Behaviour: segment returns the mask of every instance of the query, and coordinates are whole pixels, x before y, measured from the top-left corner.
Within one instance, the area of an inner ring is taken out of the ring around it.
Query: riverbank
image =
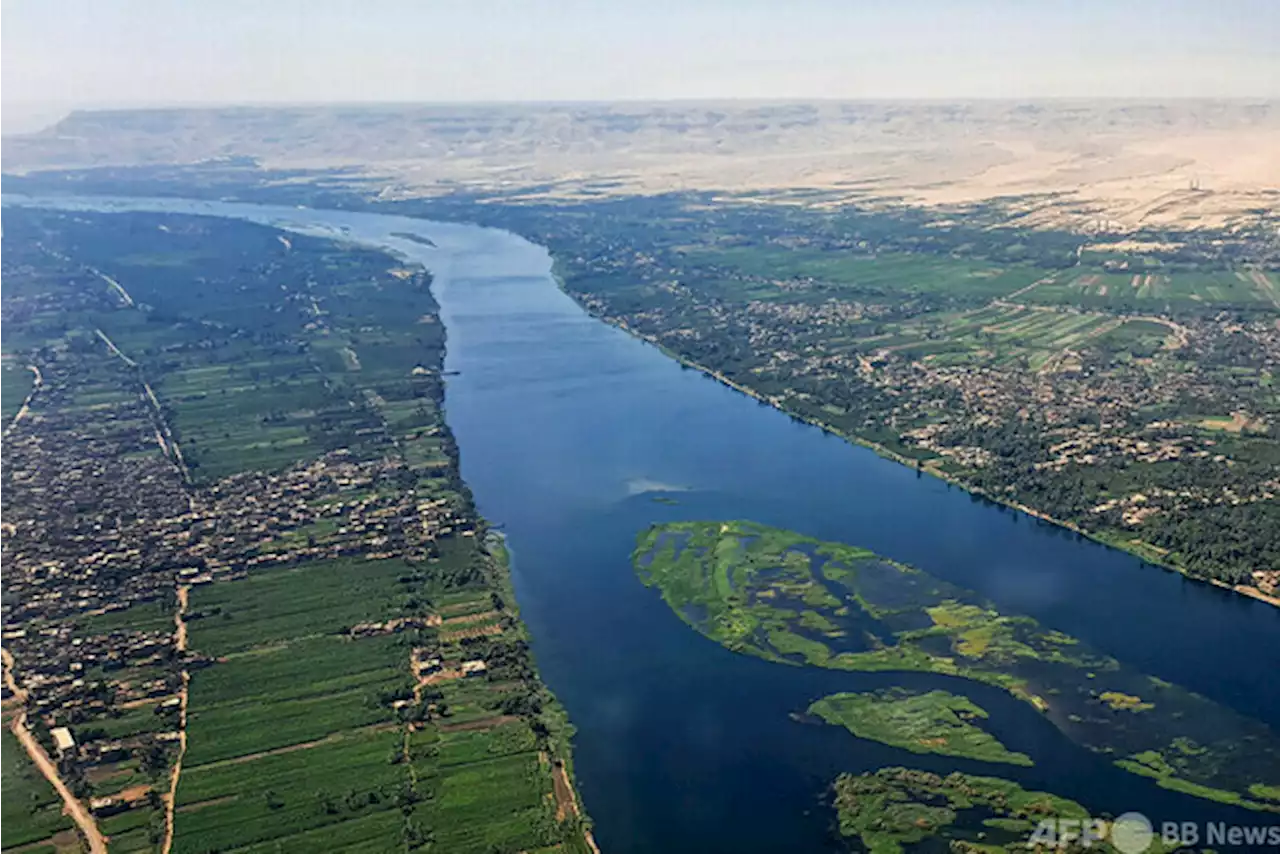
[[[247,205],[185,203],[191,211],[263,221],[287,221],[375,246],[390,246],[438,271],[440,319],[448,331],[447,420],[479,512],[510,538],[513,581],[537,666],[575,724],[573,769],[601,847],[613,854],[820,851],[830,844],[834,812],[816,806],[830,779],[904,763],[904,753],[831,726],[800,726],[789,716],[824,695],[895,687],[955,689],[942,675],[896,672],[871,673],[782,666],[729,652],[690,629],[630,570],[636,533],[660,521],[749,518],[832,542],[856,542],[908,564],[940,569],[949,581],[1109,651],[1120,651],[1150,673],[1269,722],[1280,720],[1280,686],[1257,675],[1279,667],[1280,627],[1272,613],[1144,569],[1126,555],[1027,521],[841,443],[756,404],[589,316],[548,278],[548,253],[506,232],[374,215],[285,210]],[[1247,823],[1234,808],[1171,792],[1082,750],[1020,700],[991,686],[974,683],[965,689],[989,713],[993,733],[1038,764],[1006,767],[1027,789],[1056,791],[1098,813],[1136,810],[1154,816]],[[958,760],[912,754],[910,763],[947,774]],[[387,238],[393,230],[428,235],[440,249]],[[482,691],[484,679],[446,682],[456,690]],[[477,737],[450,724],[441,737],[454,741]],[[225,808],[216,804],[178,816],[180,822]],[[429,824],[438,836],[458,825],[435,819]],[[447,806],[453,799],[442,786],[430,804]],[[1141,725],[1141,715],[1115,712],[1120,721]],[[679,499],[674,505],[651,500],[665,493]],[[451,709],[465,716],[467,707],[446,697]],[[470,819],[467,827],[487,830],[492,824]]]
[[[1209,584],[1280,608],[1280,597],[1246,585],[1232,585],[1219,580],[1194,575],[1185,567],[1171,560],[1152,545],[1136,539],[1128,540],[1102,532],[1093,532],[1019,502],[1000,497],[951,475],[938,467],[900,454],[883,445],[856,435],[846,433],[823,421],[790,408],[782,399],[766,396],[743,384],[732,380],[716,370],[686,357],[664,345],[655,337],[632,328],[623,321],[602,315],[580,300],[567,288],[561,275],[553,269],[552,278],[563,292],[592,317],[654,347],[683,366],[696,370],[737,392],[776,409],[794,419],[814,427],[848,442],[871,450],[881,457],[924,473],[993,503],[1010,508],[1103,545],[1122,551],[1156,567],[1178,574],[1191,581]]]
[[[583,841],[590,851],[601,854],[592,832],[592,822],[581,802],[578,792],[580,787],[575,771],[572,740],[576,730],[563,706],[543,681],[534,659],[534,670],[545,692],[543,720],[549,730],[547,750],[542,752],[552,767],[553,793],[557,803],[557,821],[571,819],[581,832]],[[479,518],[478,530],[492,568],[491,583],[505,601],[505,609],[515,620],[514,634],[527,644],[531,644],[533,639],[525,622],[521,619],[512,576],[512,551],[504,533],[489,526],[485,519]]]

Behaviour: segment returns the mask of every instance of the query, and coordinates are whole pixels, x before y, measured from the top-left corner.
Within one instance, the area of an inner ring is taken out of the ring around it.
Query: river
[[[1073,744],[1032,708],[992,688],[929,675],[843,673],[785,666],[730,653],[688,628],[630,569],[636,533],[655,520],[745,518],[867,547],[984,594],[1006,611],[1025,613],[1163,679],[1182,685],[1277,727],[1280,721],[1280,614],[1270,606],[1166,572],[1023,514],[985,501],[810,427],[676,363],[652,347],[590,317],[555,285],[546,251],[504,231],[393,216],[182,200],[113,200],[54,197],[18,202],[94,210],[152,210],[236,217],[391,249],[431,269],[448,339],[447,417],[460,446],[462,470],[484,515],[509,535],[517,596],[542,674],[576,724],[575,763],[583,799],[605,852],[819,851],[830,846],[833,815],[821,800],[835,774],[895,764],[1002,775],[1079,800],[1097,814],[1141,810],[1154,820],[1266,819],[1157,788]],[[892,685],[943,686],[972,697],[991,713],[991,728],[1011,749],[1031,754],[1037,765],[1024,769],[916,755],[852,738],[843,729],[795,722],[788,715],[828,692]],[[395,234],[425,236],[434,248]]]

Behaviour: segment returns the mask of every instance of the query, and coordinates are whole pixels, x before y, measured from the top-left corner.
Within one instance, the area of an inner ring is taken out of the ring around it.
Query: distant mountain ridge
[[[194,163],[230,157],[254,158],[266,168],[354,168],[383,180],[403,196],[439,191],[439,186],[536,187],[553,193],[647,193],[689,189],[752,193],[804,188],[832,191],[836,198],[895,200],[927,205],[963,205],[995,199],[1056,196],[1037,220],[1112,220],[1120,230],[1150,220],[1219,225],[1262,204],[1272,204],[1280,184],[1280,100],[1065,101],[723,102],[250,106],[77,111],[42,132],[4,138],[0,144],[6,171]]]

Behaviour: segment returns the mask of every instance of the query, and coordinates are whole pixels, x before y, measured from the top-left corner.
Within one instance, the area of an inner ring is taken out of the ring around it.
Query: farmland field
[[[832,286],[828,292],[916,294],[941,293],[988,299],[1004,296],[1027,286],[1043,274],[1031,266],[1002,266],[984,262],[911,255],[872,255],[797,249],[787,250],[764,247],[733,247],[728,248],[684,250],[683,257],[692,263],[766,281],[808,279],[822,282]],[[739,289],[733,296],[759,298],[786,295],[777,287],[757,285],[745,294]]]
[[[61,801],[52,787],[31,762],[15,736],[6,727],[0,734],[0,754],[3,758],[3,772],[0,776],[3,782],[3,827],[0,833],[0,844],[5,850],[39,842],[71,828],[72,824],[69,818],[63,815]]]
[[[1106,235],[1089,244],[1072,232],[1028,228],[989,213],[795,206],[677,194],[664,199],[620,200],[565,209],[532,203],[496,209],[488,221],[529,235],[551,247],[564,288],[591,312],[785,411],[996,501],[1032,510],[1081,533],[1172,569],[1274,599],[1280,591],[1280,516],[1275,501],[1274,468],[1241,451],[1246,443],[1217,444],[1205,419],[1223,418],[1256,444],[1275,446],[1280,405],[1273,386],[1280,358],[1280,284],[1272,229],[1162,235],[1130,244]]]
[[[443,333],[427,273],[380,253],[240,222],[160,215],[71,216],[40,210],[13,217],[6,211],[6,244],[25,253],[6,279],[5,410],[30,388],[29,357],[52,378],[33,424],[54,424],[74,438],[25,436],[38,473],[49,459],[68,460],[58,490],[93,481],[92,491],[41,509],[40,518],[69,526],[64,542],[103,541],[82,555],[71,545],[67,565],[87,567],[74,589],[78,607],[66,607],[31,634],[63,694],[38,727],[66,726],[75,743],[63,758],[65,773],[114,852],[163,851],[171,838],[173,852],[456,851],[585,850],[589,824],[572,801],[565,717],[538,677],[514,603],[500,537],[490,536],[458,474],[456,448],[443,417]],[[5,845],[40,841],[70,826],[5,743]],[[43,543],[27,543],[15,554],[40,563]],[[17,799],[31,801],[26,822]]]
[[[187,766],[191,767],[319,739],[341,732],[396,720],[383,697],[408,683],[407,649],[392,636],[353,639],[345,633],[352,624],[387,613],[398,586],[395,578],[407,569],[401,561],[389,560],[366,565],[341,561],[265,572],[243,580],[196,589],[192,598],[193,615],[205,615],[189,621],[190,644],[195,650],[225,657],[225,661],[192,675]]]
[[[1091,311],[1002,306],[991,306],[969,313],[929,315],[896,327],[896,336],[852,340],[852,346],[909,359],[918,359],[938,366],[983,364],[1039,370],[1055,366],[1055,358],[1067,354],[1078,354],[1087,349],[1113,353],[1132,353],[1148,356],[1166,346],[1176,333],[1173,325],[1152,320],[1118,317]]]
[[[1122,309],[1159,311],[1162,307],[1208,309],[1234,307],[1276,307],[1274,276],[1264,272],[1232,271],[1210,272],[1166,272],[1152,270],[1140,272],[1067,272],[1055,274],[1022,295],[1022,299],[1033,303],[1078,305],[1093,308]]]
[[[170,631],[174,624],[174,612],[173,603],[165,600],[157,600],[134,605],[127,608],[80,616],[73,621],[77,629],[94,634],[107,634],[114,631],[124,630],[141,631]]]
[[[358,623],[392,615],[397,597],[410,591],[398,579],[411,573],[403,562],[395,559],[374,561],[341,559],[318,561],[256,574],[237,582],[198,588],[192,593],[191,635],[202,650],[214,655],[223,655],[317,635],[336,634]]]
[[[189,606],[189,640],[194,651],[215,653],[219,661],[192,674],[186,761],[178,791],[177,849],[192,854],[270,844],[269,850],[304,850],[323,826],[358,850],[389,850],[407,840],[433,840],[450,851],[517,851],[564,841],[567,827],[556,816],[547,746],[534,735],[528,721],[498,708],[526,697],[522,683],[495,671],[494,678],[434,681],[418,708],[435,710],[408,726],[393,704],[414,697],[409,658],[414,639],[425,644],[430,636],[419,630],[351,638],[352,625],[415,614],[402,608],[407,600],[436,600],[449,625],[473,625],[494,606],[490,593],[436,589],[401,561],[338,560],[258,572],[245,579],[194,589]],[[454,548],[441,558],[451,564],[475,560],[467,548]],[[439,650],[446,659],[457,654],[446,640]]]
[[[15,417],[34,385],[34,375],[25,366],[6,358],[0,368],[0,418],[6,426]]]
[[[416,696],[409,663],[412,646],[446,634],[427,629],[352,638],[350,627],[372,618],[398,615],[391,603],[415,596],[439,601],[449,620],[474,624],[494,603],[484,591],[433,591],[402,562],[339,560],[260,572],[242,580],[196,588],[190,599],[189,636],[192,650],[218,649],[220,661],[191,675],[188,747],[178,793],[177,836],[179,852],[209,852],[270,843],[280,850],[306,850],[321,826],[360,850],[431,838],[451,851],[513,851],[565,842],[566,825],[556,814],[547,744],[520,715],[529,695],[520,681],[493,669],[493,678],[429,680],[416,705],[406,705]],[[462,650],[446,641],[439,648],[446,662]],[[469,552],[454,550],[444,558],[456,562],[471,560]],[[486,647],[502,642],[485,636]]]
[[[351,736],[309,748],[240,762],[185,769],[179,788],[175,850],[182,852],[212,852],[238,848],[268,840],[284,840],[317,827],[363,818],[372,813],[390,811],[397,821],[363,826],[364,833],[376,827],[382,834],[363,840],[370,844],[378,841],[386,849],[393,848],[401,830],[395,799],[407,782],[403,768],[387,760],[403,736],[395,730]]]
[[[526,720],[546,703],[518,644],[519,628],[498,609],[492,586],[505,591],[502,572],[473,537],[437,541],[428,568],[397,557],[314,559],[250,573],[236,580],[193,588],[186,616],[191,650],[218,660],[191,675],[187,749],[179,788],[175,850],[309,850],[323,826],[326,845],[347,845],[352,851],[426,845],[457,821],[484,815],[494,829],[460,836],[449,850],[514,850],[532,840],[545,845],[572,841],[579,825],[557,817],[551,798],[551,758],[564,748],[532,733]],[[358,403],[351,411],[379,426],[371,432],[352,422],[346,430],[364,447],[379,447],[384,434],[392,434],[422,496],[450,502],[449,458],[438,405],[421,388],[434,361],[421,348],[439,335],[418,321],[434,307],[428,297],[410,318],[411,331],[372,333],[368,325],[403,313],[404,293],[366,300],[335,293],[325,313],[328,324],[360,323],[362,332],[343,348],[317,337],[309,362],[202,367],[168,375],[158,393],[173,405],[186,442],[230,468],[279,468],[314,453],[309,426],[290,439],[288,421],[269,414],[290,409],[306,420],[317,412],[315,401],[289,399],[293,391]],[[446,676],[463,657],[489,659],[488,677],[415,684],[411,660],[426,649],[443,660]],[[455,756],[437,776],[431,751],[418,756],[411,746],[440,729],[440,743],[449,742],[448,727],[465,727],[456,737],[481,755],[475,760]],[[262,543],[262,553],[281,554],[346,531],[339,516]],[[392,485],[374,483],[315,505],[322,510],[395,498]],[[279,458],[256,457],[219,414],[226,409],[243,414],[246,429],[272,437],[261,453],[281,451]],[[453,792],[462,776],[490,782],[457,806],[434,797],[434,781]],[[477,762],[492,762],[493,747],[519,764],[470,769]],[[222,439],[204,437],[200,423],[224,432]],[[251,400],[273,407],[264,419]],[[512,726],[523,728],[524,738],[512,738]]]

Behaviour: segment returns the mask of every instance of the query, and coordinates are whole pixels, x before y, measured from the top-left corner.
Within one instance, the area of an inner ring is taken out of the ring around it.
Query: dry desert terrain
[[[1276,207],[1280,194],[1280,101],[1168,101],[1164,102],[1077,101],[1011,102],[618,103],[614,104],[310,106],[77,112],[44,131],[4,139],[3,160],[7,171],[111,165],[178,164],[228,157],[252,157],[263,167],[345,168],[378,181],[385,196],[436,194],[460,186],[568,197],[695,190],[760,195],[820,205],[855,201],[963,207],[995,202],[1032,223],[1116,233],[1144,226],[1223,227]]]

